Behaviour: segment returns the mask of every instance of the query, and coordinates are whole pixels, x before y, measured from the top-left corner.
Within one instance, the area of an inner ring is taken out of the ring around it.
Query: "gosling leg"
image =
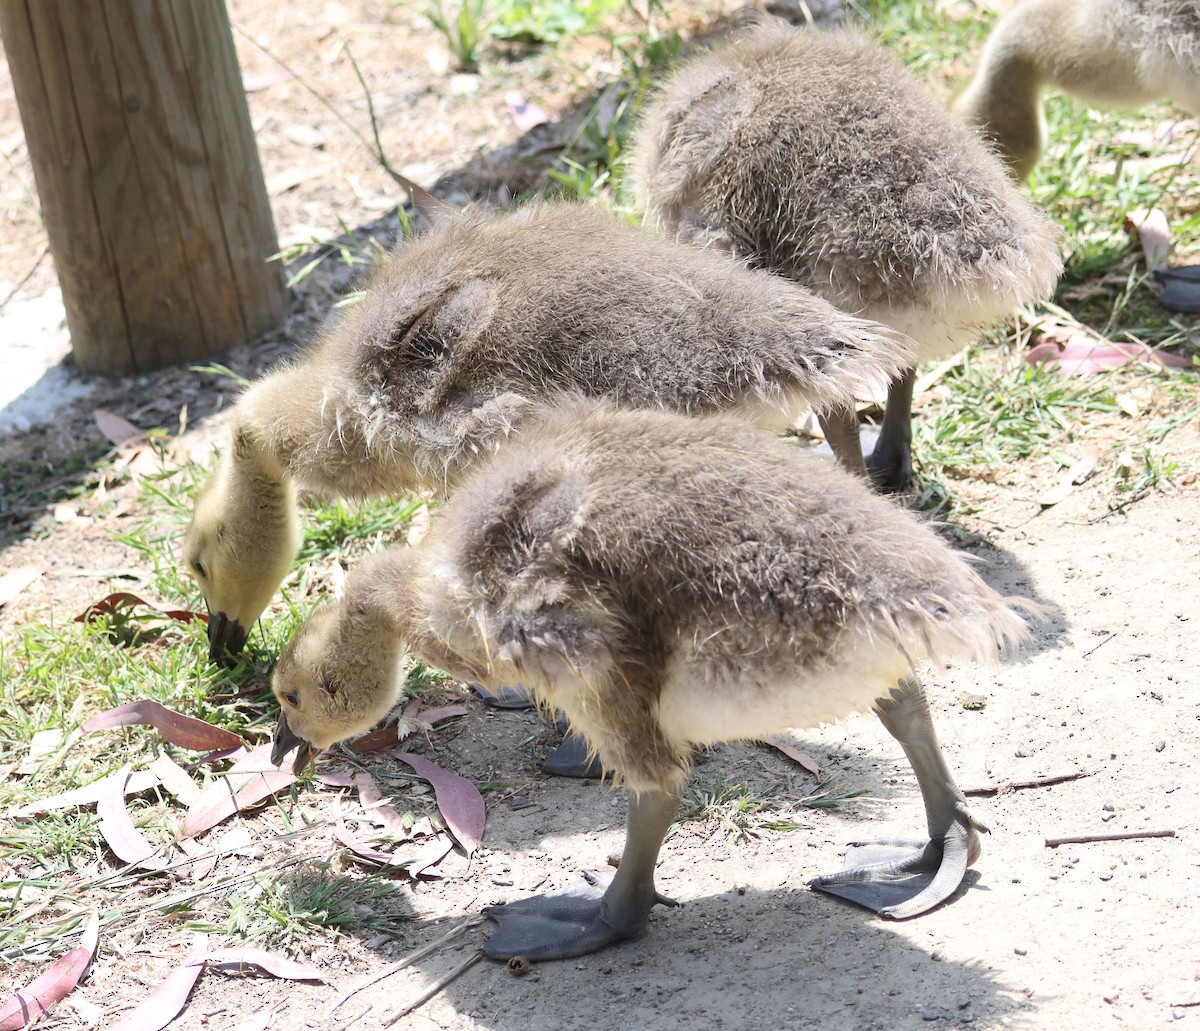
[[[649,791],[630,797],[626,840],[620,864],[606,891],[599,898],[570,895],[537,896],[505,905],[485,908],[484,913],[499,926],[483,947],[488,958],[507,960],[519,954],[532,961],[570,958],[599,950],[611,943],[639,936],[644,932],[650,911],[657,898],[654,883],[654,869],[662,842],[678,809],[680,795]]]
[[[924,913],[951,896],[961,883],[966,869],[978,859],[981,851],[979,834],[989,829],[973,816],[946,763],[933,726],[932,717],[920,680],[911,671],[887,697],[876,700],[875,709],[883,724],[904,749],[918,781],[926,811],[929,839],[925,841],[852,842],[853,847],[864,847],[865,860],[849,860],[846,869],[814,879],[809,885],[856,903],[885,917],[904,919]]]
[[[859,427],[857,414],[853,407],[839,407],[817,417],[827,441],[836,458],[844,468],[865,478],[868,473],[863,458],[859,438]]]
[[[911,440],[911,409],[916,370],[910,369],[892,381],[889,388],[884,417],[877,442],[866,464],[870,480],[877,490],[894,493],[906,488],[912,480]]]

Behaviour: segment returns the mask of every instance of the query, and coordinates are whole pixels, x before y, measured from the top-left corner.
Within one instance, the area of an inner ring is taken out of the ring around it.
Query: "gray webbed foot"
[[[906,489],[912,482],[912,467],[911,452],[907,442],[894,449],[886,446],[882,435],[876,448],[866,460],[868,478],[875,490],[884,493],[898,493]]]
[[[810,886],[859,904],[885,917],[902,920],[924,913],[950,897],[962,882],[966,870],[981,854],[980,834],[989,832],[986,826],[973,816],[949,769],[939,744],[924,690],[918,678],[910,671],[887,696],[875,700],[875,711],[886,728],[901,745],[912,766],[921,791],[929,837],[921,841],[865,843],[853,843],[864,852],[848,854],[845,869],[810,881]],[[891,851],[871,851],[878,846]]]
[[[809,882],[811,887],[842,898],[890,919],[907,919],[927,912],[954,894],[962,882],[967,868],[980,854],[979,834],[988,830],[962,805],[952,825],[942,838],[931,840],[890,840],[874,842],[852,842],[843,870],[816,878]]]
[[[568,729],[560,745],[546,759],[540,767],[543,772],[555,776],[588,779],[600,779],[603,774],[603,768],[598,757],[591,753],[584,739],[579,735]]]
[[[571,731],[559,719],[558,728],[564,735],[563,741],[540,766],[544,773],[555,776],[585,779],[598,779],[602,777],[603,770],[598,758],[590,755],[585,741],[578,735]],[[471,686],[491,707],[503,709],[525,709],[533,707],[534,703],[526,689],[520,684],[491,689],[472,682]]]
[[[498,927],[484,945],[484,954],[490,958],[504,960],[520,955],[532,961],[563,959],[589,954],[613,943],[635,937],[643,933],[649,909],[631,913],[628,908],[618,918],[606,911],[604,896],[549,895],[530,898],[505,905],[485,908],[484,912]]]
[[[507,960],[518,954],[532,961],[570,958],[594,952],[609,944],[638,936],[644,931],[651,907],[662,898],[655,891],[653,873],[661,843],[678,809],[679,795],[647,790],[630,798],[625,847],[616,873],[602,896],[559,895],[541,896],[483,910],[498,928],[484,945],[484,954],[490,958]]]
[[[1200,265],[1187,266],[1154,270],[1153,277],[1164,286],[1158,297],[1158,304],[1165,309],[1190,313],[1200,312]]]

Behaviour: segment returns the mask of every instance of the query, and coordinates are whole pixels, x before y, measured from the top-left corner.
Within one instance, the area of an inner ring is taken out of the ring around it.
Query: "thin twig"
[[[343,1004],[359,992],[384,979],[438,950],[446,943],[466,930],[483,923],[486,918],[481,913],[463,919],[443,935],[429,944],[411,952],[400,960],[372,975],[345,993],[332,1003],[326,1013],[326,1020]]]
[[[1045,838],[1045,847],[1055,848],[1064,844],[1087,843],[1154,838],[1164,838],[1175,837],[1175,830],[1171,829],[1164,830],[1135,832],[1117,832],[1105,834],[1065,836],[1054,838]]]
[[[1014,790],[1042,787],[1076,780],[1091,776],[1093,771],[1080,771],[1071,773],[1039,777],[1023,781],[1011,781],[996,785],[987,785],[963,790],[963,794],[967,796],[1000,796]]]
[[[1087,657],[1089,656],[1105,644],[1107,644],[1118,635],[1114,632],[1087,651],[1083,653],[1082,657]]]
[[[457,967],[434,983],[415,1000],[393,1014],[383,1018],[382,1027],[389,1027],[431,999],[449,984],[482,959],[484,954],[482,949],[478,949]]]
[[[323,106],[356,138],[385,172],[399,185],[406,190],[413,205],[427,217],[431,217],[431,212],[442,210],[454,211],[453,207],[422,188],[393,168],[385,155],[380,140],[377,121],[371,95],[362,74],[347,45],[345,49],[366,96],[375,142],[374,149],[361,131],[350,122],[333,103],[292,69],[285,61],[249,33],[234,24],[234,30],[274,61]]]
[[[1147,497],[1152,492],[1152,486],[1147,486],[1138,490],[1131,496],[1117,504],[1110,507],[1106,512],[1099,516],[1090,519],[1088,522],[1093,524],[1101,522],[1122,511]]]

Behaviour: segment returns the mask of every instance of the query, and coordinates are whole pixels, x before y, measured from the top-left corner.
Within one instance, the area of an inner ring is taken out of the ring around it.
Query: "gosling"
[[[368,558],[352,571],[340,602],[316,609],[281,655],[271,684],[281,709],[272,756],[277,765],[294,747],[299,771],[315,752],[374,724],[398,698],[402,660],[409,652],[458,676],[494,684],[521,680],[543,705],[565,712],[604,766],[631,793],[626,844],[615,878],[601,898],[538,897],[485,911],[499,926],[484,949],[493,958],[558,959],[581,955],[643,932],[655,897],[653,871],[662,840],[676,813],[694,747],[765,736],[787,727],[809,727],[872,707],[908,755],[922,793],[930,838],[900,859],[841,871],[811,882],[897,919],[920,914],[950,896],[979,854],[981,823],[972,815],[942,756],[921,684],[910,665],[926,656],[995,659],[998,648],[1028,636],[1021,600],[1002,598],[925,525],[870,490],[861,479],[726,415],[695,417],[586,404],[547,414],[470,471],[418,547],[393,549]]]
[[[1056,87],[1100,107],[1135,107],[1158,100],[1169,100],[1190,113],[1200,113],[1200,5],[1194,0],[1024,0],[997,23],[984,48],[976,74],[954,109],[991,139],[1017,182],[1027,179],[1046,146],[1046,128],[1041,102],[1042,91]]]
[[[299,362],[262,378],[238,402],[233,419],[233,445],[197,501],[182,551],[186,570],[200,583],[208,608],[211,658],[238,651],[294,560],[300,537],[294,481],[323,494],[355,498],[421,489],[445,492],[473,462],[490,453],[518,426],[530,405],[564,389],[613,399],[622,405],[697,413],[732,408],[769,430],[783,429],[801,410],[846,405],[854,395],[893,376],[913,360],[910,343],[886,327],[849,316],[791,282],[655,238],[593,208],[532,205],[499,217],[451,217],[401,250],[380,267],[361,302],[350,308]]]
[[[704,54],[684,64],[647,104],[635,132],[631,170],[633,190],[647,224],[678,240],[726,251],[804,285],[842,309],[889,325],[915,340],[919,360],[944,357],[966,346],[980,330],[1019,304],[1050,295],[1061,269],[1056,231],[1049,220],[1018,193],[994,155],[891,56],[852,32],[796,30],[773,18],[754,27],[739,42]],[[849,405],[829,410],[822,424],[830,444],[845,465],[868,474],[881,489],[900,490],[911,481],[911,406],[915,372],[910,365],[890,385],[880,437],[864,468],[855,409]]]

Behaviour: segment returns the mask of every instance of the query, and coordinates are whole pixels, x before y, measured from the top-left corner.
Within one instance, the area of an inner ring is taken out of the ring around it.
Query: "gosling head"
[[[385,626],[373,627],[363,609],[329,603],[315,610],[282,652],[272,676],[272,690],[280,704],[280,714],[270,760],[278,767],[289,751],[297,750],[292,768],[298,775],[316,754],[379,723],[395,704],[399,694],[399,665],[404,650]]]
[[[300,544],[300,529],[294,489],[289,478],[268,466],[245,432],[237,430],[234,436],[234,446],[199,496],[182,547],[184,570],[200,584],[208,611],[209,659],[216,662],[243,650],[249,629],[264,611],[290,567]]]

